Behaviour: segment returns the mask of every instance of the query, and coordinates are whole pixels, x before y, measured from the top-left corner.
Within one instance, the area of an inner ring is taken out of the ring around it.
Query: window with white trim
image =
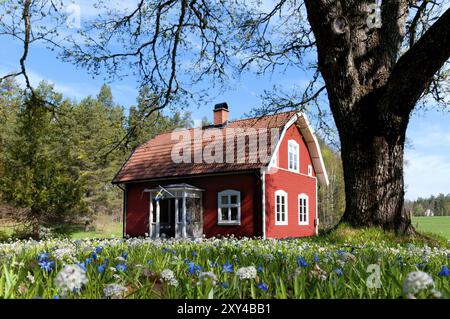
[[[241,211],[241,196],[239,191],[231,190],[225,190],[218,193],[218,225],[240,225]]]
[[[299,144],[294,140],[289,140],[288,143],[288,169],[292,171],[299,172]]]
[[[308,225],[309,221],[308,222],[309,203],[309,199],[308,195],[304,194],[300,194],[298,197],[298,219],[299,225]]]
[[[288,210],[287,203],[288,197],[286,192],[282,190],[279,190],[275,192],[275,224],[278,225],[288,225],[288,213],[287,215]]]

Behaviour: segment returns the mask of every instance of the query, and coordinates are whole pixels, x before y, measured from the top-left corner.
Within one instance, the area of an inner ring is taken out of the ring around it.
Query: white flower
[[[30,282],[34,284],[35,283],[35,279],[34,276],[29,273],[28,274],[26,277]]]
[[[417,294],[423,291],[430,289],[434,290],[434,282],[431,276],[424,272],[420,271],[416,271],[408,274],[404,282],[403,287],[403,293],[406,298],[411,299],[415,299]]]
[[[215,285],[217,281],[217,276],[212,272],[201,272],[199,275],[199,280],[202,281],[210,281]]]
[[[128,288],[121,285],[112,283],[113,284],[108,284],[103,290],[103,294],[105,298],[112,299],[122,299],[127,292],[128,292]]]
[[[236,273],[237,275],[241,280],[246,279],[252,279],[256,278],[257,274],[257,271],[255,267],[254,266],[251,266],[247,267],[239,268]]]
[[[355,260],[357,258],[354,255],[348,252],[342,252],[339,256],[340,260],[344,262],[351,261]]]
[[[80,266],[76,265],[66,265],[56,276],[55,280],[55,284],[58,289],[61,293],[75,292],[80,290],[83,286],[87,284],[88,279],[84,270]]]
[[[274,257],[272,254],[268,253],[269,254],[264,254],[263,257],[266,262],[270,262],[273,261]]]
[[[178,285],[178,280],[176,279],[174,274],[172,270],[168,269],[164,269],[161,273],[161,278],[163,281],[168,283],[169,285],[177,287]]]

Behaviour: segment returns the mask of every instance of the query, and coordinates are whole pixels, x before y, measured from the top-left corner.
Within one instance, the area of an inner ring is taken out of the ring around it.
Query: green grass
[[[66,237],[74,240],[83,239],[106,238],[121,238],[123,233],[123,226],[121,222],[113,222],[105,220],[101,220],[93,230],[89,231],[85,231],[84,225],[76,224],[62,224],[57,226],[49,225],[44,226],[53,230],[53,234],[59,237]],[[0,220],[0,242],[8,240],[10,238],[27,238],[31,235],[26,230],[25,226],[5,220]]]
[[[432,217],[413,217],[413,224],[416,229],[421,232],[439,235],[449,240],[450,240],[450,216],[434,216]]]
[[[108,226],[108,228],[100,230],[88,231],[89,232],[84,231],[84,227],[80,227],[72,229],[69,234],[70,234],[70,238],[75,240],[80,239],[106,238],[110,238],[112,237],[117,238],[121,238],[123,232],[122,223],[115,223]]]

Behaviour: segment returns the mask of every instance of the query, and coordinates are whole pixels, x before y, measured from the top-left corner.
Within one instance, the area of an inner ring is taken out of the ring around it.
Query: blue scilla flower
[[[165,253],[169,250],[166,248],[162,248],[162,252]]]
[[[319,257],[315,252],[314,257],[314,262],[317,262],[315,263],[319,262]]]
[[[53,296],[53,299],[59,299],[61,298],[57,295]]]
[[[228,260],[222,267],[222,273],[233,273],[233,265],[228,263]]]
[[[438,274],[438,276],[447,277],[450,275],[450,270],[447,266],[443,265],[441,270]]]
[[[219,286],[225,289],[229,288],[229,287],[228,283],[220,283]]]
[[[110,262],[111,261],[107,258],[104,259],[105,264],[107,264],[107,266]]]
[[[343,274],[343,270],[341,268],[337,268],[332,271],[337,275],[340,276],[344,275]]]
[[[154,264],[153,263],[153,261],[154,260],[151,259],[147,260],[147,264],[150,265]]]
[[[54,266],[55,262],[54,260],[42,260],[37,264],[41,267],[40,268],[48,272],[52,270]]]
[[[219,264],[216,260],[216,262],[213,262],[209,260],[208,261],[208,266],[212,268],[215,268],[219,266]]]
[[[48,260],[50,256],[51,255],[47,252],[42,252],[44,253],[41,253],[37,255],[37,259],[40,261]]]
[[[86,265],[90,264],[93,260],[94,259],[90,257],[88,258],[84,261],[84,264]]]
[[[98,246],[95,248],[95,252],[98,254],[100,254],[102,252],[103,248],[100,246]]]
[[[98,253],[94,252],[91,254],[91,258],[95,260],[96,258],[97,260],[97,254]]]
[[[262,291],[266,292],[268,291],[268,287],[266,283],[262,282],[258,285],[258,289],[262,290]]]
[[[124,259],[128,259],[128,253],[125,251],[122,252],[122,256]]]
[[[105,270],[107,266],[107,264],[101,264],[103,265],[99,265],[97,268],[97,270],[99,273],[103,273]]]
[[[263,272],[263,267],[262,266],[258,266],[257,268],[257,272]]]
[[[198,256],[197,252],[195,251],[193,251],[192,254],[193,258],[194,257]]]
[[[121,272],[125,272],[127,268],[125,264],[121,263],[116,265],[116,269]]]
[[[197,273],[201,270],[201,266],[197,265],[193,262],[190,262],[188,265],[188,270],[191,275],[193,275]]]
[[[87,270],[85,262],[80,263],[76,264],[84,270],[84,271],[88,271]]]
[[[190,261],[186,258],[183,259],[184,264],[189,264]]]
[[[172,254],[176,255],[177,253],[177,251],[176,250],[172,250]]]
[[[297,263],[299,267],[307,267],[308,265],[308,264],[304,258],[300,256],[301,257],[297,257]]]

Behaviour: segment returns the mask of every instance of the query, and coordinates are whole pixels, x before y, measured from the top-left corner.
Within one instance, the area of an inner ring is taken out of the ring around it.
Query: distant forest
[[[438,196],[432,196],[428,198],[419,198],[414,201],[405,201],[405,207],[412,212],[413,216],[425,216],[426,211],[429,210],[433,213],[434,216],[450,216],[450,194],[445,195],[440,193]]]

